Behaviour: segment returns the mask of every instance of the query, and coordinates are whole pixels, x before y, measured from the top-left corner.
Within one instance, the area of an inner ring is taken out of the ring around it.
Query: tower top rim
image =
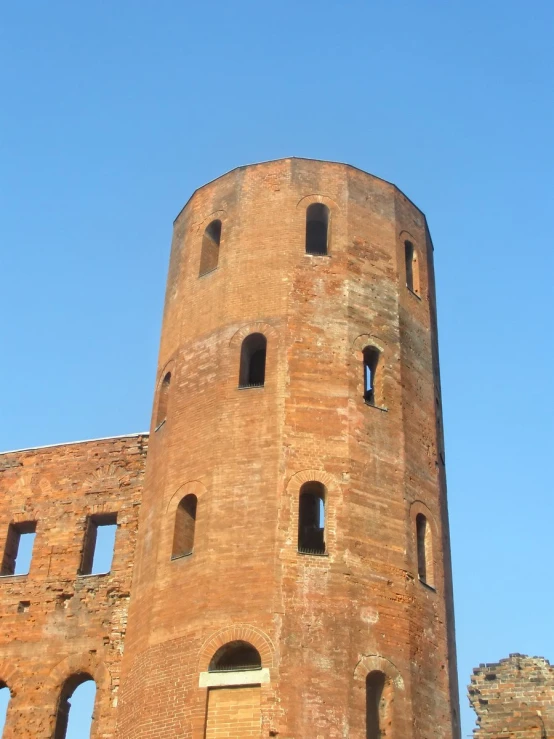
[[[380,181],[394,189],[415,207],[423,216],[427,224],[427,219],[424,212],[396,185],[392,182],[386,179],[373,174],[359,167],[345,162],[307,157],[292,156],[288,156],[248,163],[249,164],[239,165],[206,182],[195,189],[180,210],[173,222],[175,224],[181,215],[198,192],[221,179],[238,171],[250,168],[294,160],[297,161],[314,162],[316,163],[334,165],[356,171]]]

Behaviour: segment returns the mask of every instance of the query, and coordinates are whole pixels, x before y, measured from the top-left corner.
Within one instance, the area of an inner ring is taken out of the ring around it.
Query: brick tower
[[[450,561],[442,433],[432,245],[424,215],[394,186],[348,165],[292,158],[238,168],[197,190],[175,221],[145,483],[118,708],[118,736],[122,739],[196,739],[277,737],[281,739],[455,739],[459,737]]]

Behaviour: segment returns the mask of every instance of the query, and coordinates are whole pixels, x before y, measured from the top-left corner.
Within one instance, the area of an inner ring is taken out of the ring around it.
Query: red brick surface
[[[63,683],[75,673],[85,672],[95,679],[97,690],[92,739],[114,737],[121,657],[126,626],[143,475],[147,448],[147,436],[131,436],[27,450],[0,455],[0,545],[3,551],[9,524],[21,521],[37,521],[36,536],[29,575],[0,577],[0,684],[5,683],[12,692],[3,739],[50,739],[53,734],[57,705]],[[117,513],[117,531],[111,573],[78,577],[87,517],[99,513]],[[29,602],[25,610],[18,608],[21,601]]]
[[[206,724],[206,739],[230,739],[234,738],[249,739],[259,739],[260,735],[261,714],[260,703],[260,686],[251,686],[249,687],[225,688],[209,689],[208,694],[208,704]]]
[[[158,383],[171,370],[166,422],[151,434],[118,711],[118,736],[122,739],[205,738],[208,689],[199,687],[199,676],[220,644],[238,638],[256,645],[272,679],[260,687],[261,735],[290,739],[365,738],[365,678],[372,669],[386,673],[389,703],[385,736],[400,739],[455,739],[459,738],[449,549],[431,239],[423,215],[396,187],[346,165],[291,159],[239,168],[197,191],[175,222],[158,369]],[[326,485],[326,557],[297,553],[298,497],[302,483],[316,480]],[[266,383],[264,388],[237,389],[241,340],[254,331],[267,337]],[[318,257],[304,254],[306,207],[315,201],[327,204],[331,213],[330,256]],[[198,501],[193,555],[172,561],[173,525],[178,502],[192,492]],[[433,589],[418,580],[415,518],[423,512],[432,533]],[[214,218],[222,221],[221,243],[217,269],[199,278],[202,235]],[[363,402],[362,351],[368,343],[381,349],[374,408]],[[418,251],[420,298],[405,288],[404,243],[408,239]]]
[[[474,731],[474,739],[545,739],[554,735],[554,669],[546,659],[514,654],[498,663],[484,664],[474,670],[468,690],[471,704],[477,714],[478,726]]]

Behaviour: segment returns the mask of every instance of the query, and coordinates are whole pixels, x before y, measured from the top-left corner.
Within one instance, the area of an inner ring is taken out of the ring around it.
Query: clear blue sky
[[[1,25],[0,242],[2,246],[0,450],[139,431],[148,428],[172,221],[195,187],[240,164],[291,155],[346,161],[398,184],[427,214],[435,247],[462,712],[466,737],[474,722],[464,692],[473,666],[519,651],[554,658],[552,564],[553,503],[549,464],[554,442],[552,388],[553,336],[551,314],[554,263],[550,219],[554,197],[554,50],[554,4],[549,0],[487,0],[367,2],[178,2],[174,0],[76,3],[33,1],[3,4]]]

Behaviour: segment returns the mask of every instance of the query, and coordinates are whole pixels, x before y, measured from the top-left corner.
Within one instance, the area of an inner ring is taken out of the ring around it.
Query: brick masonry
[[[60,691],[67,678],[81,672],[89,674],[97,684],[93,738],[115,736],[115,709],[119,688],[121,658],[126,627],[137,529],[148,437],[140,435],[27,450],[0,455],[0,534],[3,548],[9,525],[15,522],[36,521],[36,533],[29,575],[0,577],[0,682],[8,686],[11,693],[3,739],[50,739],[53,733]],[[103,575],[78,576],[88,516],[101,513],[117,513],[117,531],[111,572]],[[20,602],[29,603],[23,611]]]
[[[396,187],[346,165],[288,159],[236,169],[195,192],[175,222],[158,367],[158,387],[171,371],[166,422],[151,433],[120,696],[118,734],[121,739],[204,738],[208,692],[198,678],[219,645],[240,632],[259,649],[272,679],[260,687],[262,737],[325,739],[365,737],[365,680],[370,670],[384,671],[392,700],[383,736],[405,739],[448,739],[459,737],[447,509],[442,439],[432,246],[424,216]],[[316,480],[326,486],[326,557],[297,553],[298,499],[302,483]],[[267,368],[264,388],[238,389],[241,342],[254,331],[267,337]],[[172,562],[173,524],[178,503],[188,493],[198,498],[194,553]],[[306,210],[311,203],[324,203],[330,210],[330,255],[317,257],[305,254]],[[434,588],[418,580],[415,523],[418,512],[426,516],[432,532]],[[362,350],[370,343],[382,350],[375,408],[363,401]],[[222,222],[218,268],[199,277],[203,234],[215,218]],[[420,263],[420,296],[406,288],[404,240],[414,243]]]
[[[474,739],[544,739],[554,736],[554,668],[543,658],[513,654],[497,663],[483,664],[474,670],[468,690],[470,702],[477,715],[478,727],[474,731]]]
[[[260,686],[251,686],[249,687],[223,688],[209,689],[206,725],[206,739],[229,739],[233,737],[244,739],[260,739]]]
[[[238,712],[250,725],[240,737],[226,729],[229,739],[254,736],[287,739],[366,738],[366,677],[378,671],[384,678],[381,736],[390,739],[459,739],[450,555],[442,433],[432,245],[424,215],[394,186],[347,165],[296,158],[238,168],[196,191],[175,222],[161,340],[154,409],[146,467],[146,436],[125,437],[3,455],[1,530],[32,515],[38,520],[35,554],[29,576],[0,580],[0,609],[5,625],[0,644],[0,678],[12,691],[5,737],[51,737],[61,686],[75,671],[90,674],[98,684],[93,739],[202,739],[226,735],[214,716],[227,715],[234,700],[247,702]],[[260,653],[265,678],[259,687],[220,688],[199,683],[218,647],[237,640],[250,642]],[[118,511],[116,558],[109,576],[77,577],[87,513],[109,512]],[[301,485],[315,480],[325,487],[325,556],[302,554],[296,550]],[[242,340],[255,331],[268,339],[265,386],[239,389],[238,376]],[[326,205],[330,214],[329,255],[305,254],[306,208],[315,202]],[[175,520],[179,502],[189,494],[197,498],[194,546],[190,555],[172,559]],[[199,277],[201,248],[206,227],[217,218],[222,224],[217,268]],[[374,405],[364,403],[363,349],[370,344],[380,350]],[[427,583],[418,578],[417,516],[427,519]],[[415,245],[419,267],[418,295],[406,288],[405,243]],[[158,413],[159,389],[170,371],[166,413]],[[22,599],[31,601],[27,613],[17,611]]]

